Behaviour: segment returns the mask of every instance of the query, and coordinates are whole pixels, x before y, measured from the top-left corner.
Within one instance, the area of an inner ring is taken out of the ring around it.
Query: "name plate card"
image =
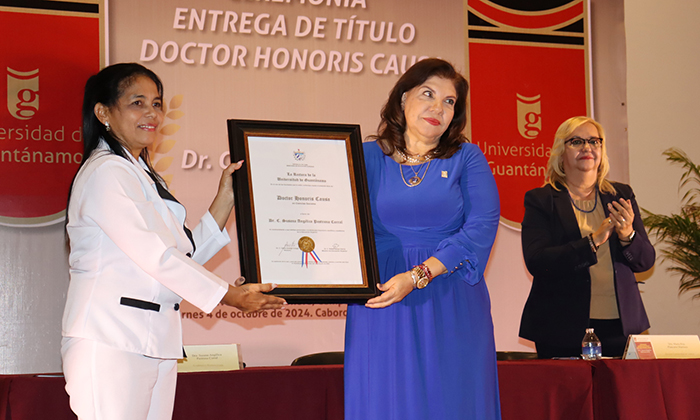
[[[629,335],[623,359],[687,359],[700,358],[700,338],[696,335]]]
[[[376,295],[378,275],[360,129],[357,125],[235,120],[228,120],[231,162],[245,160],[243,167],[234,173],[235,206],[241,273],[247,282],[278,284],[272,294],[284,297],[290,303],[336,303],[363,302]]]
[[[178,360],[178,372],[197,372],[226,371],[239,370],[243,368],[242,356],[240,344],[228,344],[226,345],[195,345],[183,346],[187,357],[183,359]]]

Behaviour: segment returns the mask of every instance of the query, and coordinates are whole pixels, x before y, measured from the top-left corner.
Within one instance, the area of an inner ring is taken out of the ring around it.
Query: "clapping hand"
[[[633,230],[634,213],[631,202],[632,201],[621,198],[618,202],[613,201],[612,203],[608,204],[608,209],[610,212],[609,216],[611,223],[614,227],[618,237],[622,239],[627,238],[632,234]]]

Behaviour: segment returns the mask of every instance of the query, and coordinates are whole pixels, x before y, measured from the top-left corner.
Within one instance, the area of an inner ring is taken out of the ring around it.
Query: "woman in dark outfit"
[[[588,117],[573,117],[563,123],[556,133],[547,169],[545,186],[527,192],[525,196],[525,213],[522,225],[522,247],[526,265],[534,280],[522,316],[519,336],[534,341],[539,358],[579,356],[586,328],[593,328],[601,341],[604,356],[622,357],[628,335],[641,333],[650,327],[634,273],[648,270],[654,265],[655,251],[647,236],[632,188],[626,184],[611,182],[606,179],[609,167],[604,130],[600,124]]]

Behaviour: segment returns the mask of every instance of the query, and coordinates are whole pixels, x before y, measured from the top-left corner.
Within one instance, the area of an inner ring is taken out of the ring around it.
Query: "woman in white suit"
[[[286,303],[283,299],[266,295],[275,285],[243,284],[240,278],[234,287],[201,266],[231,240],[224,227],[233,207],[232,174],[243,162],[233,163],[224,170],[215,200],[192,233],[185,226],[186,210],[168,191],[162,179],[152,168],[147,147],[153,143],[163,116],[163,91],[161,81],[153,72],[138,64],[127,63],[109,66],[90,78],[86,84],[83,108],[84,158],[71,187],[67,211],[67,233],[70,243],[70,282],[63,322],[62,360],[71,407],[80,419],[171,419],[174,402],[177,360],[183,356],[180,305],[183,298],[204,311],[211,312],[219,303],[234,306],[244,311],[278,308]]]

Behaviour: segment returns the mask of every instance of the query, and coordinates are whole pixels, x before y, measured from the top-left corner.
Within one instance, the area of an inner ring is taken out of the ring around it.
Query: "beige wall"
[[[641,206],[653,212],[668,214],[679,211],[678,179],[682,172],[680,168],[669,164],[660,153],[672,146],[683,149],[696,163],[700,163],[700,133],[697,126],[700,115],[700,70],[700,26],[696,23],[700,15],[700,2],[681,0],[654,1],[650,0],[627,0],[625,4],[625,22],[627,38],[627,69],[630,180]],[[641,288],[652,326],[650,334],[700,334],[700,301],[692,301],[690,293],[678,297],[678,276],[666,272],[667,264],[657,261],[655,268],[645,276],[646,282]]]

